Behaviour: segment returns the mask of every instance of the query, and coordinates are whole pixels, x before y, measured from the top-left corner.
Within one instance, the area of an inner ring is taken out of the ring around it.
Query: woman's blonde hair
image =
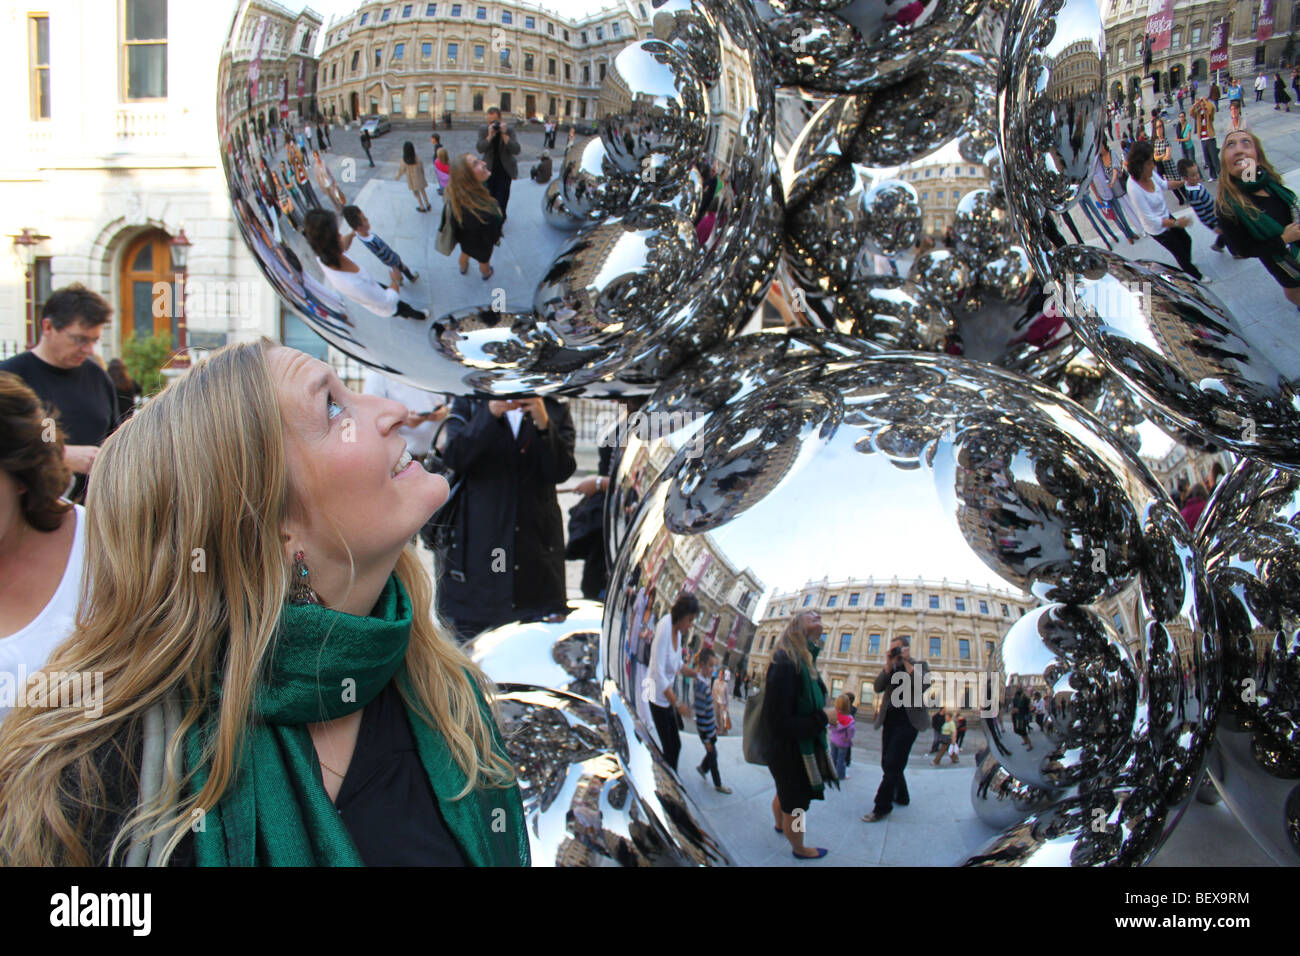
[[[450,175],[445,198],[453,216],[457,222],[465,224],[467,212],[474,212],[480,220],[486,221],[495,216],[501,216],[500,207],[481,181],[476,177],[470,165],[473,156],[467,153],[458,157],[450,168]]]
[[[223,347],[148,402],[104,444],[97,461],[86,511],[86,570],[75,632],[49,657],[50,700],[57,700],[56,683],[80,674],[103,674],[102,710],[96,717],[73,707],[16,708],[0,726],[0,863],[7,865],[92,865],[88,834],[105,802],[102,748],[139,741],[145,712],[174,692],[184,709],[180,726],[167,743],[163,789],[149,806],[132,810],[112,843],[111,859],[140,837],[160,835],[169,858],[197,812],[214,808],[234,778],[257,684],[265,668],[287,592],[290,568],[281,544],[282,521],[297,503],[289,485],[280,408],[265,355],[271,340]],[[414,618],[405,660],[414,692],[468,780],[461,797],[476,788],[512,784],[513,768],[494,750],[492,721],[480,708],[480,695],[491,699],[488,679],[466,658],[434,615],[433,585],[410,547],[401,554],[395,569],[410,598]],[[196,794],[189,787],[195,768],[184,768],[184,739],[215,701],[217,683],[216,726],[201,757],[209,777]],[[137,770],[127,761],[125,793],[135,795]]]
[[[778,638],[777,649],[784,651],[786,655],[795,665],[804,667],[815,680],[818,676],[814,660],[808,646],[807,637],[801,622],[811,612],[803,611],[794,616]]]
[[[1260,217],[1261,212],[1247,197],[1246,192],[1235,182],[1233,177],[1226,171],[1219,178],[1215,210],[1218,217],[1237,220],[1244,217],[1253,221]],[[1224,139],[1225,146],[1228,137],[1240,134],[1250,136],[1254,143],[1256,154],[1256,167],[1266,170],[1274,182],[1282,183],[1281,178],[1268,160],[1259,137],[1247,129],[1231,130]]]

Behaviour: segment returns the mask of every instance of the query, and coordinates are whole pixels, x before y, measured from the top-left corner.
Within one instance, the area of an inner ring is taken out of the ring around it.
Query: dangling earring
[[[304,560],[304,552],[300,550],[294,553],[288,597],[288,603],[296,605],[320,604],[318,596],[310,586],[309,572]]]

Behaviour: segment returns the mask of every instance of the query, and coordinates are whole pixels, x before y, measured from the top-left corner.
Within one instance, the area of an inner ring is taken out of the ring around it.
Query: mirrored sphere
[[[1218,614],[1223,644],[1223,710],[1209,771],[1228,806],[1269,856],[1280,865],[1300,865],[1300,843],[1295,824],[1295,788],[1300,780],[1300,532],[1300,475],[1244,459],[1217,488],[1200,522],[1198,540],[1204,550],[1208,580]]]

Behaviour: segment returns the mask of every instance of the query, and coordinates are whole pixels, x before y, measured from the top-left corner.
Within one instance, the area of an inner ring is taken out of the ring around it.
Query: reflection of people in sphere
[[[1300,217],[1296,193],[1285,186],[1267,157],[1257,136],[1248,129],[1231,131],[1225,138],[1222,152],[1223,170],[1215,209],[1224,238],[1233,254],[1258,258],[1281,287],[1290,301],[1300,307]]]
[[[304,236],[316,254],[324,275],[340,294],[380,316],[400,316],[408,319],[424,320],[429,317],[398,297],[403,273],[395,266],[390,269],[391,287],[385,287],[371,278],[344,253],[335,213],[330,210],[314,209],[306,217]]]

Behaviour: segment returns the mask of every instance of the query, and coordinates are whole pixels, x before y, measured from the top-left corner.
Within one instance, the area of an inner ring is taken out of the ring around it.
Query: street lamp
[[[42,242],[51,238],[25,226],[20,234],[10,236],[16,251],[24,266],[25,276],[25,316],[27,347],[33,347],[37,341],[34,311],[34,292],[32,271],[36,256],[36,247]]]
[[[184,290],[189,250],[192,244],[188,239],[182,226],[169,242],[172,265],[176,272],[176,300],[175,305],[177,317],[177,341],[175,345],[178,353],[184,353],[187,347],[187,336],[184,306],[185,300]]]

